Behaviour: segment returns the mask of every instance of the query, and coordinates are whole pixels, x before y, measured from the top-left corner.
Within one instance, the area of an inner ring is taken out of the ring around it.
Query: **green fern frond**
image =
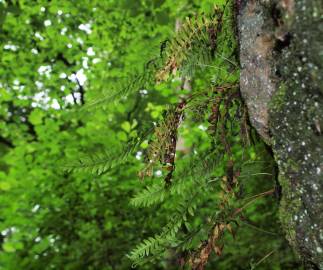
[[[116,153],[108,152],[104,151],[104,152],[97,153],[87,157],[82,158],[75,162],[70,164],[64,165],[62,166],[64,167],[66,171],[77,171],[88,172],[90,173],[99,175],[107,171],[115,166],[124,162],[128,154],[127,152],[121,153]]]
[[[137,208],[144,207],[149,207],[157,204],[166,201],[169,197],[177,195],[185,195],[190,189],[192,185],[189,183],[193,179],[187,179],[185,180],[176,178],[173,182],[172,185],[165,189],[165,185],[161,183],[156,184],[152,186],[148,187],[144,190],[138,193],[135,197],[131,199],[130,204]]]
[[[100,175],[115,167],[124,163],[128,160],[129,156],[135,152],[143,141],[153,132],[154,128],[145,124],[145,129],[138,133],[138,137],[132,138],[121,150],[120,148],[105,150],[93,154],[80,159],[74,162],[64,162],[61,166],[65,171],[69,172],[73,171],[88,172],[94,174]]]
[[[155,204],[162,202],[163,202],[168,193],[165,189],[164,185],[156,184],[142,191],[133,198],[131,199],[130,204],[136,207],[148,207]]]
[[[192,201],[183,203],[178,206],[175,212],[170,219],[170,220],[163,228],[161,233],[149,238],[142,241],[142,243],[138,244],[135,248],[128,256],[129,259],[133,261],[133,267],[143,263],[145,257],[157,255],[165,250],[170,247],[173,247],[180,243],[177,238],[177,234],[182,225],[187,219],[188,215],[194,215],[196,207]]]
[[[98,152],[94,154],[80,159],[75,162],[62,165],[62,166],[67,172],[76,171],[88,172],[90,173],[100,175],[106,172],[116,166],[122,164],[128,160],[129,155],[135,152],[138,147],[144,140],[148,133],[146,133],[145,136],[140,137],[133,140],[128,143],[123,149],[115,151],[111,150]]]
[[[133,262],[133,266],[136,266],[142,264],[145,257],[158,255],[164,251],[168,247],[172,245],[177,242],[176,238],[176,234],[178,231],[182,223],[180,220],[176,220],[176,222],[172,221],[166,225],[162,233],[144,240],[138,245],[137,245],[133,251],[131,251],[128,257]]]
[[[119,78],[115,84],[116,86],[109,92],[105,95],[91,101],[90,101],[82,107],[82,110],[86,110],[99,108],[112,102],[118,101],[122,98],[126,97],[130,94],[138,91],[141,89],[145,89],[149,88],[154,85],[154,81],[155,67],[148,66],[150,67],[145,69],[141,74],[131,74],[124,78]]]
[[[178,205],[180,197],[182,200],[189,199],[191,196],[192,190],[198,190],[207,186],[210,179],[214,179],[213,174],[214,170],[218,165],[218,158],[214,156],[214,153],[208,153],[201,156],[195,155],[189,158],[182,158],[181,163],[180,170],[175,173],[172,184],[166,188],[164,184],[160,182],[148,187],[144,190],[140,191],[135,197],[131,199],[130,204],[136,207],[149,207],[166,201],[171,198],[175,198],[174,199]]]
[[[185,199],[186,198],[190,198],[192,190],[195,190],[200,188],[207,184],[207,180],[211,179],[214,169],[217,164],[214,157],[209,157],[206,155],[202,157],[194,156],[188,160],[182,160],[182,162],[188,163],[179,167],[182,169],[175,173],[174,178],[172,184],[167,189],[163,183],[157,183],[151,186],[149,186],[144,190],[139,192],[135,197],[131,199],[130,204],[137,208],[144,207],[149,207],[165,201],[171,197],[175,197],[178,199],[178,195]]]

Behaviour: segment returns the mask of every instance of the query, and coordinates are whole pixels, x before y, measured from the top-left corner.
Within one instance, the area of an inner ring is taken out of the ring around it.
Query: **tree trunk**
[[[240,84],[242,95],[248,107],[251,122],[263,139],[272,147],[279,169],[279,180],[282,187],[282,197],[280,207],[280,217],[282,226],[291,245],[303,260],[307,269],[323,269],[323,209],[322,205],[323,179],[323,23],[323,0],[236,0],[238,14],[238,34],[239,38],[241,71]]]

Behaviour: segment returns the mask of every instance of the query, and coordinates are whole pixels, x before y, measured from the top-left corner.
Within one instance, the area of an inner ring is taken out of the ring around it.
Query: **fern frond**
[[[221,29],[223,14],[219,9],[215,9],[214,13],[209,16],[202,14],[193,18],[187,18],[179,30],[167,44],[165,51],[166,58],[164,66],[157,72],[156,76],[157,82],[164,81],[171,75],[175,75],[179,70],[182,76],[192,76],[194,71],[199,67],[197,63],[208,64],[214,57],[217,44],[217,37],[218,33]]]
[[[137,208],[144,207],[149,207],[156,204],[164,202],[168,198],[172,196],[180,195],[185,197],[185,196],[192,187],[192,178],[183,180],[184,179],[175,178],[171,186],[167,188],[161,183],[156,184],[152,186],[148,187],[144,190],[138,193],[135,197],[131,199],[130,204]]]
[[[118,165],[120,165],[127,161],[130,154],[134,153],[137,148],[141,144],[151,131],[149,129],[146,133],[139,137],[128,142],[128,144],[120,150],[120,149],[116,150],[102,151],[86,157],[78,159],[76,162],[68,163],[61,166],[68,172],[75,171],[79,171],[88,172],[94,174],[100,175],[104,173]]]
[[[133,263],[133,267],[143,263],[143,260],[145,257],[157,255],[163,252],[168,247],[176,243],[176,234],[181,226],[182,220],[178,219],[174,219],[168,223],[160,234],[154,236],[144,240],[138,245],[137,245],[133,251],[131,251],[128,257]]]
[[[76,171],[88,172],[94,174],[100,175],[105,172],[119,164],[121,164],[125,161],[127,156],[128,156],[129,152],[117,153],[116,151],[115,153],[111,152],[103,151],[104,152],[97,153],[87,157],[81,158],[77,161],[76,162],[64,165],[63,166],[67,172]]]
[[[179,204],[179,197],[183,200],[190,198],[192,190],[198,190],[201,188],[205,188],[208,184],[210,179],[215,178],[212,177],[214,170],[218,164],[218,158],[214,157],[213,153],[200,156],[196,155],[188,159],[181,159],[182,163],[180,167],[180,170],[175,173],[172,184],[166,188],[162,183],[157,183],[151,186],[149,186],[144,190],[141,191],[133,197],[129,203],[135,207],[149,207],[168,200],[170,198],[176,199],[176,203]]]
[[[149,88],[154,85],[155,66],[149,65],[149,68],[145,68],[143,72],[138,74],[131,74],[126,77],[117,79],[114,85],[117,85],[112,89],[105,95],[91,101],[90,101],[82,107],[82,110],[86,110],[99,108],[112,102],[118,101],[122,98],[128,97],[127,96],[132,93],[140,90]]]
[[[143,263],[144,257],[157,255],[165,250],[170,247],[176,246],[181,243],[176,236],[183,223],[187,220],[188,215],[194,215],[196,207],[192,201],[185,203],[181,203],[172,216],[169,221],[163,228],[161,233],[149,238],[144,240],[138,245],[135,248],[128,256],[129,259],[133,261],[133,267]]]
[[[164,186],[159,184],[156,184],[142,191],[133,198],[131,199],[130,204],[136,207],[148,207],[150,206],[164,201],[164,200],[167,195],[167,191],[166,191]]]

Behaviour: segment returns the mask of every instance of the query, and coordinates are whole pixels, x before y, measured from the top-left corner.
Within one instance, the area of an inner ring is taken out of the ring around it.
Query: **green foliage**
[[[239,74],[235,58],[235,38],[231,26],[230,2],[223,16],[221,10],[227,1],[164,0],[148,1],[0,1],[0,36],[2,49],[0,55],[0,270],[75,269],[129,269],[133,263],[140,269],[179,269],[178,265],[189,261],[208,238],[212,228],[244,203],[246,198],[270,189],[274,186],[272,174],[273,162],[263,145],[254,138],[255,144],[248,145],[252,138],[247,138],[246,114],[238,94],[237,82]],[[243,219],[237,219],[236,240],[224,232],[225,247],[221,257],[211,256],[206,267],[225,269],[247,269],[251,264],[259,269],[295,269],[299,267],[281,235],[276,216],[276,199],[263,197],[245,209]],[[239,187],[234,188],[244,199],[231,198],[223,210],[220,206],[225,188],[224,182],[230,159],[234,160],[234,172],[240,170]],[[176,33],[175,26],[179,21],[182,26]],[[216,44],[214,35],[209,33],[217,29]],[[260,261],[274,249],[270,257]],[[190,89],[182,88],[189,81]],[[214,4],[220,7],[214,12]]]

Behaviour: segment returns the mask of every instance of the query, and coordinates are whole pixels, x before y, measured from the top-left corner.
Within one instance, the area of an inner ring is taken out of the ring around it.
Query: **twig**
[[[232,215],[233,216],[234,216],[240,213],[244,209],[255,201],[260,197],[261,197],[272,194],[275,192],[275,189],[271,189],[271,190],[258,194],[247,199],[251,199],[251,200],[241,207],[237,209],[236,209]]]
[[[258,261],[253,267],[254,270],[254,266],[255,267],[261,263],[274,253],[276,250],[273,250],[270,252]]]

